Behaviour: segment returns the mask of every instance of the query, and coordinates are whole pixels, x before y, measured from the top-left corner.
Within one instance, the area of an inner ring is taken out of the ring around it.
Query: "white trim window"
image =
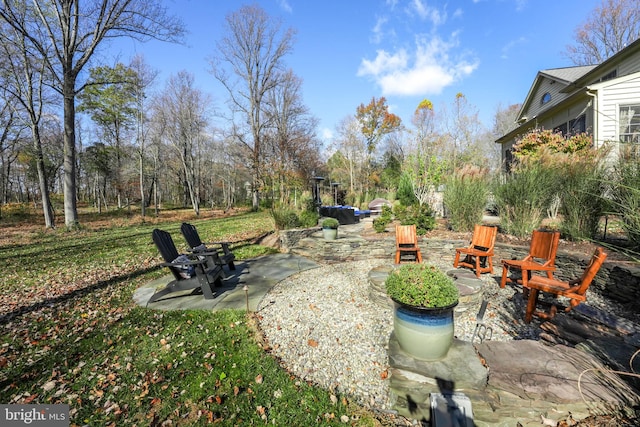
[[[619,108],[619,138],[620,142],[627,143],[640,144],[640,104],[633,105],[621,105]]]

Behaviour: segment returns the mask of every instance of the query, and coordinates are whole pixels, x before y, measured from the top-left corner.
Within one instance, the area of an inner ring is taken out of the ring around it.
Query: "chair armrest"
[[[518,266],[521,270],[526,271],[555,271],[557,267],[553,266],[545,266],[537,263],[533,263],[526,262],[522,263],[514,263],[511,265]],[[505,262],[505,264],[510,264],[509,262]]]
[[[194,260],[187,262],[164,262],[159,265],[162,266],[173,267],[182,266],[199,265],[207,263],[206,262],[206,260],[202,260],[198,259],[199,260]]]

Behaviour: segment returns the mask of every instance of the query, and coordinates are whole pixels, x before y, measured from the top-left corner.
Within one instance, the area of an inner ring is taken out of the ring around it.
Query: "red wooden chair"
[[[527,307],[525,315],[525,322],[529,323],[534,315],[544,319],[549,319],[554,317],[558,309],[554,303],[548,312],[537,311],[536,308],[538,297],[540,291],[559,296],[569,298],[569,306],[564,310],[567,312],[580,303],[586,300],[586,293],[595,276],[607,257],[607,255],[600,246],[595,251],[588,265],[580,278],[566,282],[551,278],[541,276],[533,275],[523,285],[524,289],[529,292]],[[523,276],[522,283],[526,277],[527,271],[523,270]]]
[[[472,240],[469,246],[464,248],[456,248],[456,253],[454,263],[455,269],[459,266],[467,267],[475,270],[476,276],[479,278],[481,274],[486,272],[493,273],[493,269],[492,258],[494,254],[494,247],[497,234],[497,227],[491,226],[475,225]],[[466,258],[460,259],[461,254],[464,254]]]
[[[422,262],[422,258],[418,244],[417,246],[418,239],[415,225],[396,225],[396,248],[395,263],[398,264],[402,261],[402,255],[406,253],[413,254],[415,262],[420,263]]]
[[[534,230],[532,236],[528,255],[521,260],[502,260],[502,275],[500,287],[504,288],[507,282],[514,282],[509,276],[510,270],[541,271],[545,271],[549,279],[553,279],[553,272],[555,269],[555,261],[560,235],[559,231],[548,231]]]

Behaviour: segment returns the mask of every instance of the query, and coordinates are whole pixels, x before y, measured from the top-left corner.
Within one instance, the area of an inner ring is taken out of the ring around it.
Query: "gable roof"
[[[568,86],[578,79],[589,73],[598,66],[592,65],[587,66],[579,66],[567,67],[543,70],[538,72],[531,87],[530,88],[517,116],[517,120],[521,119],[524,112],[528,110],[530,104],[533,96],[544,79],[550,79],[559,83],[564,86]],[[562,101],[560,100],[548,106],[551,107],[555,104]]]
[[[589,65],[587,66],[577,66],[560,68],[544,70],[540,71],[539,75],[543,75],[560,82],[567,84],[571,83],[580,78],[598,66],[594,65]]]
[[[531,123],[535,118],[531,118],[523,117],[524,112],[528,110],[529,106],[532,101],[532,97],[541,83],[545,78],[558,82],[566,87],[560,91],[568,96],[564,98],[558,99],[557,103],[552,103],[541,113],[545,114],[554,110],[558,107],[572,100],[581,93],[593,87],[603,72],[637,54],[640,50],[640,37],[623,49],[610,57],[598,65],[576,66],[542,70],[538,72],[517,116],[518,126],[496,140],[497,144],[507,141],[515,135],[519,134],[523,128],[531,127]]]

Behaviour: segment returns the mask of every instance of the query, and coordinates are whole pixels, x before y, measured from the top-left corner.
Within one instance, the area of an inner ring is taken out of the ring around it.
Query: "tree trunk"
[[[77,228],[79,224],[77,211],[76,188],[76,158],[75,135],[75,79],[66,75],[63,86],[64,120],[64,151],[63,155],[64,179],[63,185],[64,201],[65,227],[69,228]]]
[[[36,155],[36,164],[41,195],[44,218],[46,228],[55,228],[53,209],[51,204],[44,162],[41,143],[38,126],[32,123],[32,134],[34,150]]]

